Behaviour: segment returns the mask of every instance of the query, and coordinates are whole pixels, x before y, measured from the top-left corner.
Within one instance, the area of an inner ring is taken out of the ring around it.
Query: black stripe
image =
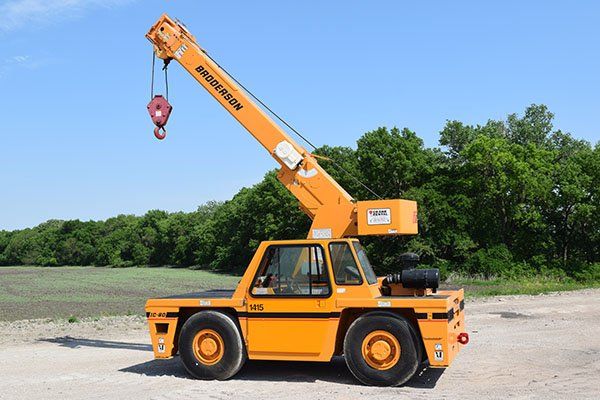
[[[432,315],[432,319],[447,319],[448,321],[449,322],[453,320],[454,316],[454,311],[455,310],[451,309],[446,313],[433,313]]]
[[[165,316],[162,318],[177,318],[178,316],[178,312],[167,312]],[[151,313],[150,312],[146,312],[146,318],[149,318]],[[162,313],[153,313],[156,314],[164,314]]]
[[[448,319],[448,313],[433,313],[432,315],[432,319]]]
[[[417,319],[427,319],[427,313],[417,313],[415,314]]]
[[[238,317],[257,318],[325,318],[323,319],[332,318],[340,318],[341,313],[337,312],[325,313],[308,313],[274,312],[238,312]]]
[[[462,299],[459,306],[461,311],[464,310],[465,304],[464,298],[463,301]]]

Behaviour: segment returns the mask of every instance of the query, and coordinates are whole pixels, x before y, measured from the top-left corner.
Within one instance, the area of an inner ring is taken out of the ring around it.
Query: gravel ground
[[[467,302],[466,315],[471,341],[447,370],[426,369],[401,388],[366,387],[357,383],[346,368],[342,358],[329,363],[248,362],[238,375],[228,381],[198,381],[189,378],[177,359],[161,361],[154,361],[144,319],[136,316],[87,319],[77,323],[48,320],[0,322],[0,399],[102,399],[179,399],[188,398],[205,399],[254,398],[277,399],[307,398],[316,399],[402,398],[421,399],[600,399],[600,289],[533,296],[508,296],[479,299]]]

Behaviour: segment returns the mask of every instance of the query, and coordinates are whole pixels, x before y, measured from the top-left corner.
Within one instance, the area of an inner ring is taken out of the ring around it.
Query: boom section
[[[175,60],[229,112],[269,153],[280,165],[277,178],[299,201],[300,207],[313,221],[307,238],[339,238],[358,235],[389,234],[416,234],[416,203],[405,200],[383,200],[375,206],[380,210],[387,209],[389,220],[402,209],[402,215],[396,215],[397,220],[393,228],[386,229],[377,222],[374,227],[361,226],[358,215],[361,211],[360,202],[356,202],[318,163],[315,157],[295,141],[269,116],[250,97],[198,44],[195,38],[186,27],[165,14],[153,26],[146,35],[153,45],[157,57],[167,60]],[[399,218],[410,222],[401,227]],[[364,207],[364,216],[368,217],[368,209]]]

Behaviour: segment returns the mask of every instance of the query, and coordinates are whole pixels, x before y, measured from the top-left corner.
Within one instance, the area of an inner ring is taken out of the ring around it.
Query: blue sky
[[[315,143],[352,146],[362,133],[380,126],[409,127],[420,135],[428,146],[437,146],[438,133],[449,118],[475,124],[523,111],[530,103],[545,103],[556,115],[555,126],[594,143],[600,139],[600,51],[600,6],[598,2],[502,1],[495,2],[307,1],[231,1],[9,0],[0,2],[0,109],[1,115],[0,170],[0,230],[33,226],[48,219],[103,219],[121,213],[141,214],[150,209],[191,211],[208,200],[227,200],[242,187],[252,185],[276,164],[247,132],[174,62],[170,69],[170,99],[174,107],[165,141],[156,141],[145,106],[149,99],[151,48],[143,35],[163,11],[182,20],[212,56]]]

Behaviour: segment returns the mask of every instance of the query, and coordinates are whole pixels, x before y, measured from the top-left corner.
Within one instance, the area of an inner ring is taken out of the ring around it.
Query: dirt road
[[[402,388],[373,388],[359,385],[347,370],[343,358],[327,364],[311,363],[248,362],[237,376],[226,382],[190,380],[178,360],[153,361],[144,320],[139,317],[114,317],[71,324],[39,320],[0,323],[0,399],[150,399],[209,398],[213,399],[246,398],[281,399],[295,398],[314,399],[404,398],[419,399],[531,399],[600,399],[600,289],[535,296],[513,296],[489,298],[467,302],[466,313],[471,342],[458,356],[451,368],[444,370],[427,369]]]

